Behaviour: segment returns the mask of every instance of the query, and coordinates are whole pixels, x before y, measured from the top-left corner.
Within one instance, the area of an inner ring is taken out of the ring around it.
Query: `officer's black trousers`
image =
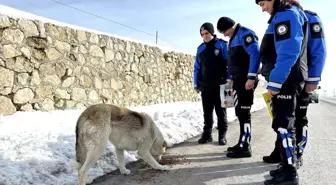
[[[246,90],[245,86],[247,79],[248,78],[241,78],[243,79],[235,78],[233,81],[233,87],[235,95],[234,94],[235,104],[235,113],[238,118],[240,125],[240,134],[238,144],[242,147],[246,148],[250,145],[251,139],[251,113],[250,113],[254,98],[254,90],[257,85],[257,81],[254,88],[250,90]]]
[[[274,117],[272,123],[272,127],[277,134],[277,139],[280,146],[280,152],[282,160],[284,166],[290,166],[295,167],[296,162],[297,158],[296,153],[295,115],[297,104],[297,97],[302,90],[302,85],[284,84],[280,90],[279,94],[273,96],[271,102],[272,111]]]
[[[213,123],[213,111],[215,108],[215,110],[217,117],[217,121],[218,131],[219,135],[223,135],[227,131],[228,125],[226,108],[221,107],[220,93],[219,88],[211,91],[202,91],[201,94],[203,110],[204,120],[204,128],[203,128],[205,136],[210,136],[212,131]]]
[[[297,105],[295,113],[296,119],[295,123],[297,140],[298,154],[297,152],[298,157],[302,156],[303,153],[306,145],[307,144],[308,130],[308,126],[307,109],[310,102],[310,98],[308,93],[303,89],[299,95],[297,99]]]
[[[304,88],[296,99],[297,103],[295,111],[295,129],[296,135],[297,155],[299,157],[301,157],[304,151],[305,147],[307,143],[308,133],[308,127],[307,110],[310,100],[309,94],[305,92]],[[280,150],[280,145],[276,143],[274,151],[277,152]],[[281,142],[279,139],[277,142]]]

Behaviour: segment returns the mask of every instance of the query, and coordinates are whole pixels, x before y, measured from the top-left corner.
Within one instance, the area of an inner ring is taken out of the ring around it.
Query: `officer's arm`
[[[250,62],[248,75],[248,79],[255,79],[257,75],[258,70],[260,65],[260,52],[258,42],[258,38],[252,32],[248,31],[247,33],[243,35],[243,45],[245,50],[248,54],[250,57]]]
[[[302,41],[304,37],[303,30],[302,32],[302,27],[297,18],[293,13],[289,12],[278,12],[275,19],[273,23],[274,29],[274,36],[275,46],[277,57],[274,69],[270,72],[270,81],[267,88],[274,91],[278,91],[282,88],[282,84],[286,81],[290,73],[292,67],[296,62],[299,56],[301,49]]]
[[[200,70],[200,66],[199,55],[199,49],[198,47],[197,52],[195,57],[194,70],[194,89],[198,89],[199,87],[198,81],[199,79],[198,80]]]
[[[223,59],[225,69],[225,73],[222,74],[227,74],[227,75],[225,78],[223,75],[224,78],[228,80],[229,79],[231,79],[231,76],[228,69],[228,46],[226,42],[222,41],[221,43],[221,47],[222,51],[221,51]]]
[[[314,84],[318,84],[321,79],[322,72],[325,64],[326,54],[326,44],[324,38],[324,33],[323,26],[320,20],[316,15],[312,18],[314,19],[312,23],[310,23],[309,27],[308,52],[309,50],[310,64],[308,70],[308,76],[307,83]]]

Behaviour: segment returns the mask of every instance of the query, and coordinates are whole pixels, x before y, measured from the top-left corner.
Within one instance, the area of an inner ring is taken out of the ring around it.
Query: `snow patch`
[[[9,116],[0,116],[0,184],[9,185],[27,185],[31,184],[58,185],[73,185],[77,184],[77,173],[72,166],[71,161],[75,159],[75,128],[77,119],[83,110],[66,110],[64,111],[40,112],[18,112]],[[198,135],[202,132],[203,124],[203,117],[202,106],[200,102],[177,102],[175,103],[160,104],[149,106],[128,107],[133,110],[145,112],[152,116],[170,146],[184,141]],[[117,161],[114,148],[110,143],[106,152],[94,166],[89,170],[88,177],[88,183],[92,182],[93,179],[117,169]],[[138,160],[137,152],[125,152],[125,159],[126,163]],[[256,111],[265,107],[264,99],[256,99],[255,103],[252,107],[252,111]],[[228,116],[228,120],[232,121],[236,119],[233,107],[227,110]]]

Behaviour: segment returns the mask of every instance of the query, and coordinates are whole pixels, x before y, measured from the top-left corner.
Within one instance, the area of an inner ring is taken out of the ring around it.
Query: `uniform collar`
[[[239,22],[236,26],[235,30],[230,40],[234,38],[237,34],[241,26]]]
[[[213,45],[217,39],[216,35],[214,35],[213,39],[208,42],[203,42],[207,45]]]
[[[270,24],[272,21],[276,13],[273,13],[267,23]]]

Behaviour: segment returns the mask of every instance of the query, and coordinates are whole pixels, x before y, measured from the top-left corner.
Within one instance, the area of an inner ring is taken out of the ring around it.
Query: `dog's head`
[[[145,113],[142,113],[143,117],[151,127],[151,137],[153,137],[154,141],[154,142],[151,147],[150,150],[151,155],[155,158],[155,160],[159,162],[161,160],[162,154],[166,152],[167,143],[166,142],[160,130],[157,126],[152,118],[152,117]]]
[[[161,160],[163,153],[167,152],[166,151],[167,144],[162,138],[162,140],[157,138],[153,144],[150,151],[151,155],[155,158],[155,160],[159,162]]]
[[[150,151],[153,157],[159,162],[161,160],[162,154],[166,152],[167,143],[166,142],[160,130],[157,126],[153,126],[155,127],[155,140],[152,146]]]

